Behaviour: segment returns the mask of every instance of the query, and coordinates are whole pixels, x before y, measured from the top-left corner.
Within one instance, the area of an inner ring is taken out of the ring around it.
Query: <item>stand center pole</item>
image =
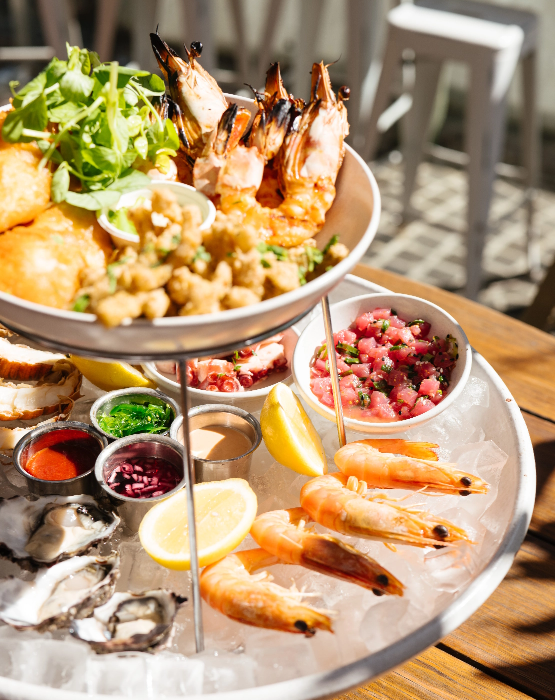
[[[191,457],[191,449],[189,419],[189,401],[186,377],[186,358],[179,358],[181,406],[183,418],[182,426],[183,430],[184,451],[183,456],[184,470],[186,477],[186,492],[188,527],[190,555],[192,583],[195,641],[197,654],[204,650],[204,637],[199,578],[200,574],[198,561],[195,510],[193,494],[193,488],[195,481],[193,461]]]
[[[328,296],[322,297],[322,309],[325,327],[327,354],[334,401],[334,405],[338,434],[339,446],[342,447],[346,445],[346,437],[343,412],[341,398],[336,356],[329,301]]]

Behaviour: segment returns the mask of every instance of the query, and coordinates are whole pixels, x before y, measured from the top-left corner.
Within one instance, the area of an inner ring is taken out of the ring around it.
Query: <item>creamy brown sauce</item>
[[[219,426],[215,425],[196,429],[191,432],[191,451],[193,456],[214,461],[226,460],[238,457],[244,454],[250,450],[253,445],[247,436],[239,430],[225,426]]]

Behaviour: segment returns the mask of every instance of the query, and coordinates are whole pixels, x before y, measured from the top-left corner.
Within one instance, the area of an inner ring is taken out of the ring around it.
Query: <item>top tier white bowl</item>
[[[402,432],[414,427],[423,425],[438,415],[455,401],[462,391],[470,374],[472,359],[471,347],[463,330],[453,317],[436,305],[418,297],[387,292],[360,296],[345,300],[331,306],[332,327],[335,333],[348,328],[360,315],[378,308],[394,308],[402,319],[422,319],[431,323],[430,335],[437,335],[444,338],[450,333],[458,341],[459,355],[445,398],[431,410],[418,416],[397,422],[378,422],[364,421],[345,417],[345,426],[360,432],[383,435]],[[315,351],[325,340],[325,331],[322,314],[307,325],[298,340],[293,359],[293,374],[295,382],[303,397],[311,407],[321,415],[335,422],[335,412],[330,407],[324,406],[312,392],[310,385],[310,365]]]
[[[199,316],[166,317],[151,321],[140,319],[128,324],[107,330],[92,314],[55,309],[31,302],[0,292],[0,318],[5,325],[46,346],[64,350],[69,348],[76,354],[95,357],[122,358],[137,362],[167,358],[172,359],[185,354],[196,356],[222,352],[244,345],[253,339],[272,334],[290,325],[307,313],[320,299],[338,284],[363,256],[374,237],[378,226],[381,209],[379,191],[374,177],[365,162],[347,145],[345,158],[336,183],[337,197],[327,215],[325,225],[316,238],[321,249],[333,234],[341,234],[341,241],[352,251],[341,263],[317,279],[293,291],[248,307]],[[227,95],[227,100],[256,111],[253,100]]]

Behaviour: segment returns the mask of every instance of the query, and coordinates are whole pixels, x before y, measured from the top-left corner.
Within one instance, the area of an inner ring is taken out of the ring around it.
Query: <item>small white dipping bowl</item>
[[[292,327],[281,332],[284,351],[288,366],[285,371],[273,373],[241,392],[223,392],[207,391],[192,387],[188,388],[192,405],[196,406],[207,403],[214,404],[218,403],[236,405],[250,412],[260,410],[268,393],[274,385],[280,382],[290,383],[294,351],[299,338],[299,333]],[[162,373],[157,367],[155,362],[150,362],[142,365],[146,375],[157,383],[159,387],[174,394],[180,392],[180,385],[176,379],[176,375]]]
[[[123,194],[116,205],[109,208],[115,211],[124,207],[132,207],[140,197],[151,198],[154,189],[163,189],[171,191],[176,195],[178,203],[182,206],[189,205],[196,205],[200,210],[202,217],[201,229],[209,228],[215,220],[216,209],[210,200],[204,195],[191,186],[176,182],[153,180],[149,186]],[[98,222],[110,235],[115,246],[119,248],[129,246],[139,248],[139,237],[133,234],[122,231],[109,222],[106,208],[98,215]]]
[[[455,401],[463,389],[470,374],[472,358],[471,347],[463,330],[453,317],[436,305],[420,298],[408,295],[389,293],[377,293],[351,298],[331,306],[332,325],[334,333],[347,329],[360,315],[378,308],[394,308],[400,318],[407,320],[422,319],[431,323],[430,336],[436,335],[444,339],[449,333],[457,339],[459,355],[445,398],[431,410],[416,417],[394,422],[377,422],[357,420],[345,416],[345,426],[353,430],[373,434],[386,434],[399,433],[431,421]],[[331,421],[335,421],[335,414],[334,410],[321,404],[310,388],[310,365],[316,348],[325,342],[325,329],[322,315],[318,315],[303,331],[296,346],[293,361],[293,377],[298,388],[303,397],[314,410]]]

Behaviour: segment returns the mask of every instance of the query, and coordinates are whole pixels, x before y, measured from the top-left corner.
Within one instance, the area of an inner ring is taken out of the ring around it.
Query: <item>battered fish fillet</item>
[[[32,221],[39,214],[46,208],[50,200],[50,194],[51,174],[48,168],[38,169],[38,165],[42,156],[41,152],[35,143],[20,143],[12,144],[4,142],[0,135],[0,233],[14,226]],[[6,115],[0,113],[0,133]]]
[[[112,252],[113,247],[108,233],[98,225],[94,213],[64,203],[52,207],[39,214],[33,223],[28,226],[19,226],[0,235],[0,291],[9,293],[26,300],[58,308],[68,308],[80,286],[79,276],[84,267],[105,265]]]

